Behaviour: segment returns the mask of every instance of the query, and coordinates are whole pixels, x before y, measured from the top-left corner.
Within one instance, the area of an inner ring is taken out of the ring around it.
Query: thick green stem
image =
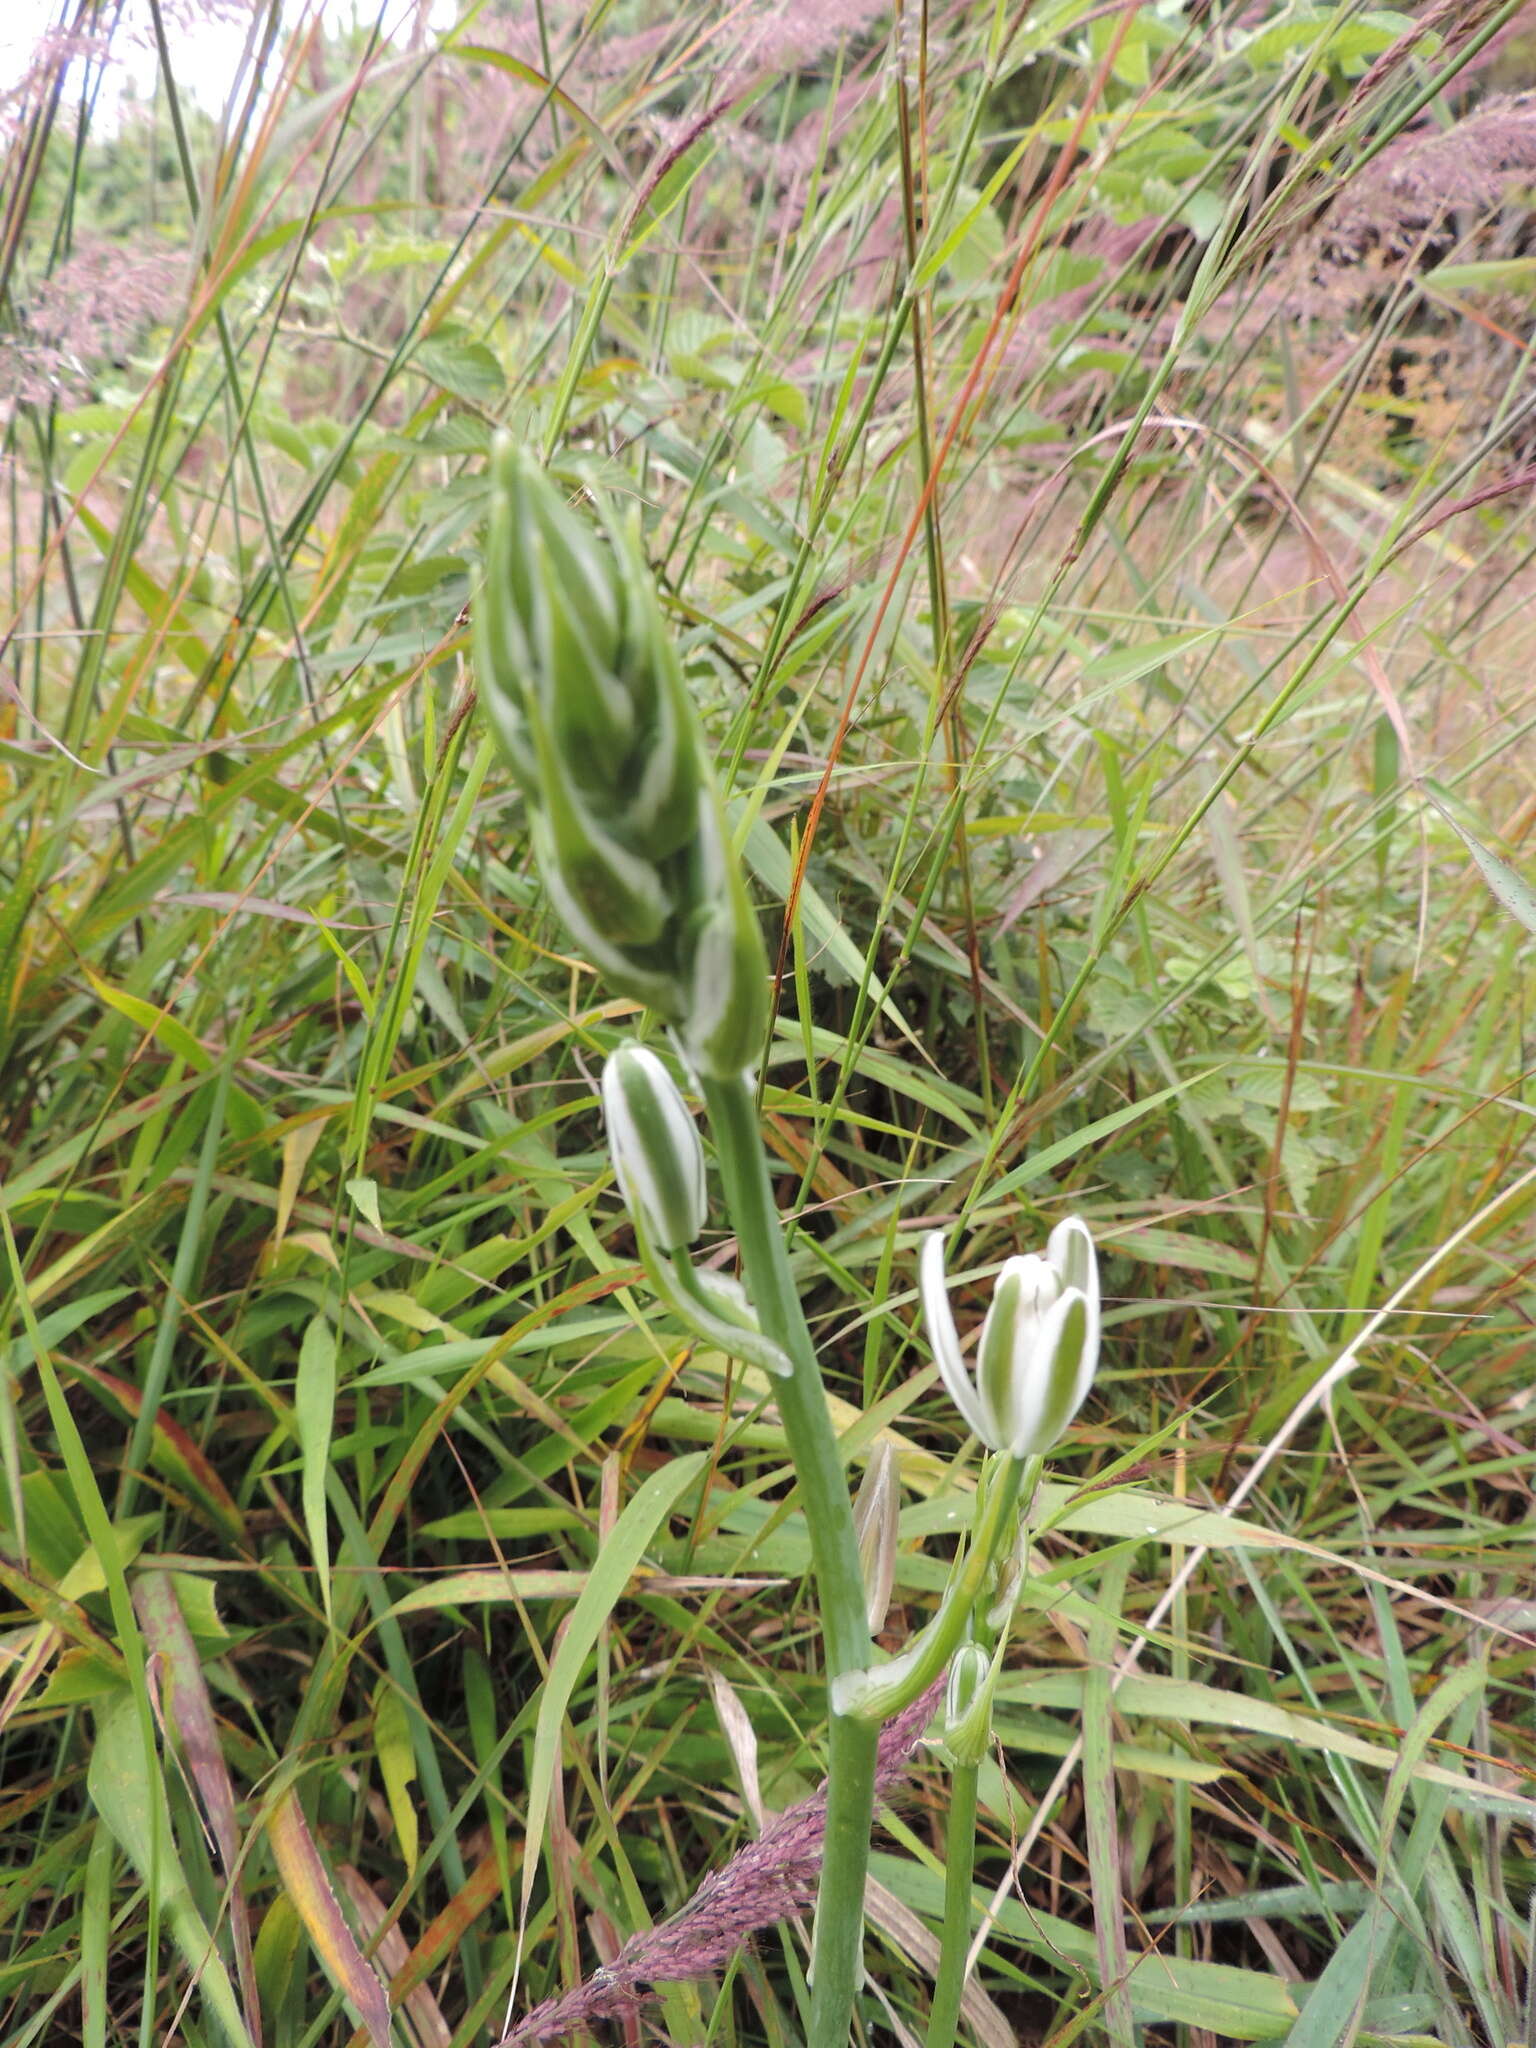
[[[979,1766],[960,1764],[953,1769],[946,1827],[946,1864],[944,1916],[940,1959],[924,2048],[952,2048],[960,2011],[972,1922],[972,1893]]]
[[[746,1076],[703,1083],[726,1194],[751,1295],[764,1333],[788,1355],[794,1371],[776,1382],[775,1395],[799,1481],[822,1620],[829,1694],[830,1744],[825,1842],[815,1922],[809,2040],[813,2048],[845,2048],[861,1973],[865,1878],[870,1844],[877,1729],[830,1710],[831,1683],[869,1664],[871,1648],[863,1583],[847,1479],[832,1428],[815,1354],[792,1276],[763,1151],[755,1099]]]

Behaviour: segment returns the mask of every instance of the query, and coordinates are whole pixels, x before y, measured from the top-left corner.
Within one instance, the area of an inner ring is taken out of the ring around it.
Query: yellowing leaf
[[[407,1709],[395,1685],[385,1678],[375,1692],[374,1745],[387,1801],[407,1868],[414,1871],[419,1847],[419,1823],[408,1789],[418,1775]]]
[[[350,2003],[377,2048],[390,2048],[390,2014],[385,1988],[363,1957],[347,1923],[296,1795],[291,1788],[279,1798],[267,1820],[267,1832],[281,1880],[333,1985]]]

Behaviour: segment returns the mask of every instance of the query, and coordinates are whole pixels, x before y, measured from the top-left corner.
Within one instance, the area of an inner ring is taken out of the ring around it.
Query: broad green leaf
[[[377,1181],[370,1177],[359,1176],[347,1179],[345,1184],[347,1194],[367,1222],[376,1230],[382,1232],[384,1228],[380,1212]]]
[[[432,336],[422,341],[411,355],[410,366],[456,397],[481,405],[489,405],[502,396],[505,389],[505,374],[493,350],[482,341]]]
[[[396,1688],[386,1677],[376,1689],[374,1700],[374,1744],[387,1802],[407,1871],[414,1871],[418,1854],[419,1832],[418,1816],[409,1789],[418,1774],[407,1709]]]

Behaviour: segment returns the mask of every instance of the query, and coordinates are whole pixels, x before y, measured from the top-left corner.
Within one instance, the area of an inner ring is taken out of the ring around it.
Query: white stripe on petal
[[[1015,1457],[1042,1455],[1056,1442],[1076,1411],[1076,1359],[1072,1360],[1073,1380],[1064,1385],[1062,1367],[1068,1362],[1057,1360],[1067,1323],[1074,1313],[1081,1317],[1087,1308],[1085,1296],[1070,1287],[1043,1317],[1027,1369],[1021,1370],[1015,1384],[1009,1447]]]

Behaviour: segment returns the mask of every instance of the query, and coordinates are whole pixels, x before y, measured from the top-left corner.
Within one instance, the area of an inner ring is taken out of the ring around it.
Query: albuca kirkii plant
[[[621,1044],[606,1062],[601,1091],[610,1152],[644,1269],[658,1297],[696,1336],[768,1374],[791,1451],[808,1530],[824,1641],[830,1729],[826,1791],[794,1823],[796,1879],[772,1895],[797,1904],[819,1851],[807,2040],[823,2048],[847,2043],[861,1968],[864,1890],[875,1793],[945,1692],[945,1740],[953,1768],[951,1879],[963,1865],[965,1896],[950,1902],[930,2028],[931,2048],[952,2038],[963,1974],[978,1765],[989,1740],[991,1695],[1022,1571],[1021,1525],[1045,1452],[1074,1416],[1094,1376],[1100,1306],[1092,1238],[1076,1218],[1057,1227],[1044,1256],[1009,1260],[1000,1274],[971,1382],[944,1291],[942,1237],[931,1237],[923,1255],[923,1299],[940,1371],[966,1422],[988,1450],[972,1528],[933,1620],[896,1656],[877,1654],[872,1638],[891,1594],[899,1493],[890,1458],[876,1456],[853,1503],[772,1193],[754,1092],[768,1021],[766,957],[694,708],[635,532],[598,509],[597,529],[575,514],[535,462],[504,435],[495,446],[484,586],[474,605],[478,687],[488,721],[530,805],[535,848],[550,894],[576,941],[615,990],[644,1004],[666,1024],[703,1096],[746,1285],[697,1266],[691,1253],[707,1222],[706,1163],[697,1125],[665,1060],[638,1041]],[[715,1964],[765,1918],[756,1862],[745,1854],[702,1889],[677,1940],[646,1940],[646,1978]],[[627,1993],[609,1971],[603,2000],[573,1996],[525,2017],[511,2038],[542,2038],[623,2006]]]

